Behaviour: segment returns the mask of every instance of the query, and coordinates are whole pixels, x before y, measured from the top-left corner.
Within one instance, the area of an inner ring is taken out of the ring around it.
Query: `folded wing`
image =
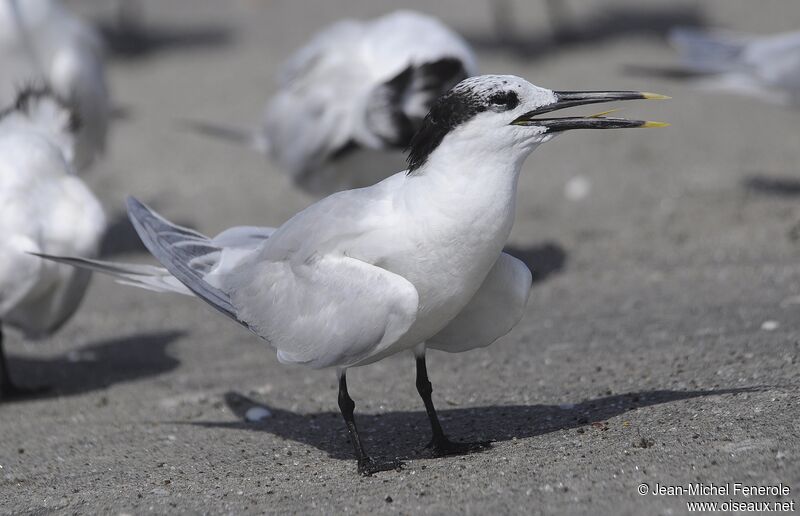
[[[252,246],[240,245],[238,253],[226,263],[225,253],[232,249],[224,243],[248,241],[252,244],[267,237],[246,227],[226,232],[211,240],[195,231],[172,224],[132,197],[128,202],[130,217],[144,244],[171,274],[196,295],[224,314],[250,329],[275,347],[282,362],[301,363],[314,367],[349,366],[397,342],[415,321],[418,307],[418,294],[414,286],[402,277],[380,268],[346,256],[315,256],[294,263],[291,259],[269,261]]]

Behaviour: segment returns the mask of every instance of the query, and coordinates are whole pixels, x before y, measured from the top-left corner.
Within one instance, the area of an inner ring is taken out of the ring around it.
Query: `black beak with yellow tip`
[[[609,111],[584,117],[573,117],[535,118],[541,115],[562,109],[583,105],[615,101],[630,100],[662,100],[671,98],[663,95],[646,92],[624,91],[591,91],[579,92],[555,91],[556,102],[525,113],[510,123],[513,125],[545,127],[548,132],[558,132],[575,129],[607,129],[624,128],[667,127],[669,123],[638,120],[633,120],[605,116]]]

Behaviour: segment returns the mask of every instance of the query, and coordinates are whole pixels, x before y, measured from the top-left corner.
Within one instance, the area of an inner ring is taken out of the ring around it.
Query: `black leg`
[[[0,400],[4,399],[8,391],[13,387],[10,380],[9,376],[7,363],[3,346],[3,338],[2,323],[0,323]]]
[[[433,437],[427,448],[431,448],[434,456],[438,457],[465,454],[486,449],[491,445],[488,441],[480,442],[453,442],[448,439],[443,430],[439,421],[432,399],[432,386],[428,378],[425,356],[424,352],[416,354],[417,375],[416,380],[417,389],[423,400],[430,423]]]
[[[358,472],[362,475],[369,476],[377,472],[402,468],[402,462],[397,460],[379,462],[369,457],[366,453],[360,439],[355,422],[354,415],[355,404],[350,397],[347,389],[346,376],[346,372],[342,370],[339,380],[339,388],[338,401],[339,407],[347,427],[357,460],[358,466]]]

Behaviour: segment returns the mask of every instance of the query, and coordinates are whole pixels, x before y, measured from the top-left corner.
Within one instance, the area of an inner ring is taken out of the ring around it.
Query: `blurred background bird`
[[[26,88],[19,93],[13,105],[0,113],[0,237],[3,243],[0,247],[0,400],[27,393],[11,381],[3,348],[3,329],[10,327],[20,331],[25,337],[33,339],[45,337],[59,329],[77,310],[88,285],[90,273],[65,266],[44,262],[29,252],[87,253],[95,257],[106,225],[102,208],[96,197],[76,175],[72,163],[80,131],[80,118],[67,103],[47,89]]]
[[[105,148],[110,106],[109,95],[105,72],[103,44],[95,30],[72,13],[56,0],[0,0],[0,67],[3,72],[0,78],[0,105],[8,104],[22,85],[33,83],[45,85],[79,115],[82,126],[76,136],[74,163],[78,170],[86,169]]]
[[[668,33],[668,42],[679,54],[680,64],[672,66],[650,66],[634,65],[625,67],[627,71],[637,75],[647,75],[678,80],[687,80],[703,89],[729,92],[754,97],[769,103],[800,107],[800,31],[788,32],[762,36],[717,29],[704,29],[692,27],[675,27]]]
[[[191,123],[196,129],[214,135],[247,141],[269,154],[292,178],[294,183],[307,191],[318,195],[340,190],[371,185],[404,167],[402,151],[408,144],[435,99],[461,80],[477,72],[476,60],[468,44],[457,34],[433,17],[412,11],[397,11],[370,21],[341,20],[319,33],[289,58],[278,77],[279,90],[269,102],[258,134],[243,134],[202,123]],[[381,167],[373,166],[376,158],[389,163]]]
[[[669,42],[680,54],[683,66],[689,71],[695,73],[705,87],[754,96],[769,102],[800,106],[800,31],[764,36],[750,35],[718,30],[712,31],[688,28],[677,28],[670,33]]]

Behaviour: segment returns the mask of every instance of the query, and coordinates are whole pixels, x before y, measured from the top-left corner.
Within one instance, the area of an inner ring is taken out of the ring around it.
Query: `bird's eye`
[[[493,94],[489,99],[489,101],[495,109],[504,110],[510,110],[515,108],[519,102],[516,92],[512,91],[506,91]]]

